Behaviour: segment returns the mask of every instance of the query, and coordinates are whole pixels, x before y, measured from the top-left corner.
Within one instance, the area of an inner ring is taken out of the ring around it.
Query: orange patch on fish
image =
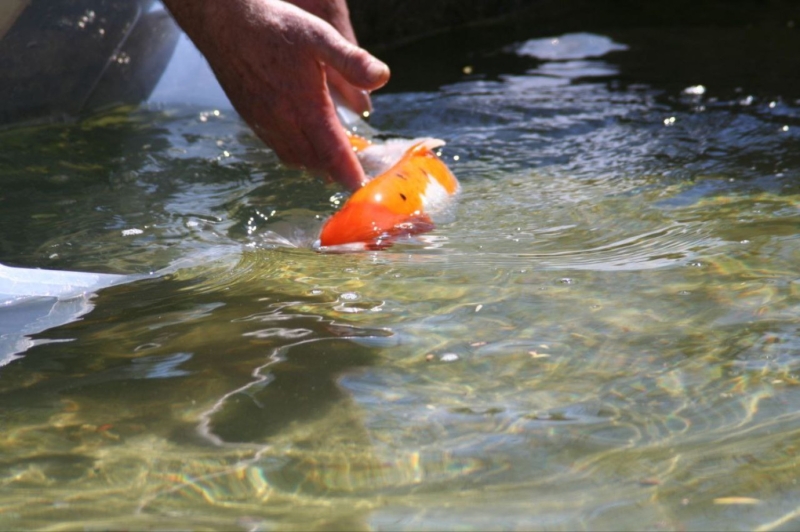
[[[359,152],[369,147],[372,143],[368,140],[360,136],[354,134],[348,131],[346,131],[347,136],[354,151]]]
[[[341,210],[334,214],[323,226],[319,242],[321,246],[363,249],[381,249],[395,238],[429,231],[435,226],[430,216],[443,210],[459,189],[458,181],[445,164],[434,152],[444,142],[434,139],[424,139],[410,146],[396,163],[352,194]],[[348,134],[355,152],[361,152],[375,146],[359,136]]]

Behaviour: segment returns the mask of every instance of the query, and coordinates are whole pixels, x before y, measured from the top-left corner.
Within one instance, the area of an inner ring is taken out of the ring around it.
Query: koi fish
[[[434,227],[432,217],[445,210],[459,190],[459,182],[433,150],[445,144],[442,140],[429,138],[410,141],[389,141],[383,144],[375,144],[362,137],[348,133],[353,148],[366,172],[379,174],[361,188],[354,192],[342,208],[326,221],[322,229],[318,243],[323,248],[346,251],[350,250],[383,249],[398,237],[418,234],[429,231]]]

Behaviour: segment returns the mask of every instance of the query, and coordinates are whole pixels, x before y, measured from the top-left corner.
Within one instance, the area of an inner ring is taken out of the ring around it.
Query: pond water
[[[607,36],[585,35],[483,46],[477,39],[459,65],[429,76],[434,58],[399,67],[397,86],[374,96],[373,126],[389,135],[445,138],[444,157],[463,185],[454,218],[428,234],[377,252],[323,255],[310,249],[320,225],[342,199],[341,189],[280,165],[230,110],[195,105],[153,104],[94,115],[79,123],[20,128],[0,132],[0,249],[6,265],[138,275],[82,301],[80,319],[26,336],[31,347],[0,368],[0,526],[4,528],[165,528],[267,530],[707,529],[790,530],[800,525],[800,93],[788,44],[797,51],[800,35],[788,29],[772,40],[737,30],[699,31],[679,41],[667,30],[621,31]],[[25,315],[20,305],[6,308],[1,320]],[[706,56],[686,62],[687,47]]]

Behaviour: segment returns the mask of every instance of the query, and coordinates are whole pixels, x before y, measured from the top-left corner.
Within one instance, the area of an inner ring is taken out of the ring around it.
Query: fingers
[[[213,37],[202,41],[204,53],[237,111],[263,141],[272,148],[280,159],[290,165],[303,167],[313,172],[321,172],[350,189],[357,189],[363,184],[364,174],[335,111],[328,89],[328,82],[339,91],[347,105],[360,113],[370,109],[369,97],[364,91],[382,86],[389,78],[388,67],[348,40],[327,22],[293,5],[278,0],[241,0],[250,10],[241,9],[225,11],[226,18],[213,19]],[[339,0],[315,0],[322,4]]]
[[[320,98],[306,99],[280,111],[269,113],[269,117],[260,115],[254,117],[256,124],[253,128],[260,138],[275,151],[276,155],[287,165],[302,167],[315,173],[321,173],[352,191],[361,187],[365,181],[364,172],[336,115],[332,102],[322,94]],[[272,127],[261,127],[258,123],[270,123]]]
[[[343,104],[353,111],[360,115],[372,112],[372,106],[371,101],[367,91],[355,88],[340,75],[337,71],[332,68],[328,67],[326,73],[328,83],[331,87],[331,92],[337,94]]]
[[[314,150],[305,137],[299,133],[297,126],[276,127],[274,119],[270,121],[272,125],[268,128],[261,126],[259,122],[265,120],[260,116],[255,116],[252,128],[261,140],[274,151],[282,163],[290,167],[304,168],[308,165],[313,165],[314,155]],[[297,132],[296,134],[282,135],[281,131]]]
[[[366,178],[363,170],[358,160],[347,139],[343,133],[336,133],[340,138],[333,144],[326,148],[323,144],[321,148],[328,151],[323,152],[325,159],[322,160],[325,175],[334,181],[340,184],[350,191],[355,191],[362,187],[366,182]],[[309,140],[314,141],[313,137]]]
[[[332,179],[350,190],[355,190],[361,187],[365,181],[365,174],[335,113],[332,103],[329,102],[321,114],[313,117],[312,127],[301,129],[309,144],[314,147],[315,157],[319,164],[319,168]]]
[[[318,52],[322,61],[335,70],[349,83],[359,88],[367,90],[374,90],[380,88],[388,82],[390,75],[388,66],[370,54],[365,50],[354,45],[348,41],[329,25],[320,25],[314,37]]]

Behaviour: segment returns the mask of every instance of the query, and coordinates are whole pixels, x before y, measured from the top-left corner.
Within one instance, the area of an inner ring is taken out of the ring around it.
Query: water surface
[[[376,95],[373,126],[393,136],[436,136],[448,141],[443,154],[464,189],[452,221],[421,237],[378,252],[326,256],[309,248],[323,219],[335,210],[342,191],[301,172],[284,169],[229,110],[171,104],[116,110],[75,123],[2,131],[0,253],[8,265],[141,275],[141,280],[101,290],[82,319],[33,335],[33,348],[0,369],[0,442],[0,523],[4,528],[419,529],[793,529],[799,525],[800,381],[800,95],[790,83],[743,82],[736,74],[674,69],[666,82],[648,61],[652,31],[566,36],[569,52],[551,51],[547,40],[477,49],[450,79]],[[666,65],[680,65],[681,52],[659,49]],[[720,34],[695,36],[712,50]],[[800,37],[791,32],[782,38],[798,46]],[[780,41],[771,53],[787,54]]]

